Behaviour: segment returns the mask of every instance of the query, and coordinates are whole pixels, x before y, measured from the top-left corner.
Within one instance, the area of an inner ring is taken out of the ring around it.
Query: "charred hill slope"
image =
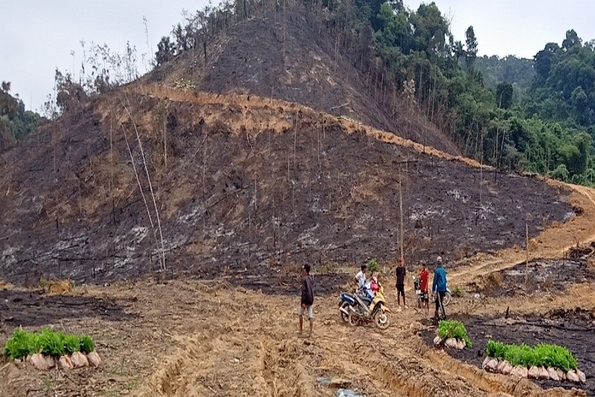
[[[199,90],[216,93],[237,93],[248,94],[300,103],[314,109],[339,116],[344,116],[370,126],[395,133],[401,136],[452,154],[460,153],[455,144],[412,105],[400,100],[395,94],[379,87],[383,77],[370,73],[361,73],[337,48],[336,40],[330,36],[323,23],[310,14],[289,10],[282,12],[273,12],[256,16],[238,23],[209,42],[206,59],[202,48],[185,52],[152,73],[145,81],[157,81],[171,85],[182,79],[191,80]]]
[[[16,282],[35,283],[41,277],[67,277],[88,282],[141,276],[158,269],[161,252],[165,254],[168,272],[210,276],[226,273],[275,273],[286,265],[308,261],[316,264],[358,262],[374,257],[382,260],[395,259],[399,238],[399,180],[403,182],[405,248],[408,260],[427,259],[441,252],[454,261],[478,251],[495,250],[523,242],[525,229],[524,216],[530,212],[530,233],[534,235],[551,223],[564,221],[571,211],[567,192],[555,189],[537,179],[489,173],[444,154],[423,152],[417,144],[292,103],[249,96],[227,96],[148,86],[122,89],[91,102],[80,113],[67,115],[29,136],[22,144],[0,155],[0,277]]]

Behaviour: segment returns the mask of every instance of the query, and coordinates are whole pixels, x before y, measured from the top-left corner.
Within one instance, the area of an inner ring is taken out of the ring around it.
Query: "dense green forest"
[[[592,137],[595,132],[595,41],[583,42],[574,30],[569,30],[559,43],[549,43],[530,60],[508,56],[503,58],[476,56],[481,42],[470,25],[461,41],[454,39],[447,19],[434,3],[421,4],[416,11],[406,7],[401,0],[386,2],[379,0],[286,0],[281,3],[268,0],[232,0],[185,15],[185,21],[173,27],[171,36],[161,38],[153,61],[156,68],[185,53],[192,52],[195,57],[207,56],[207,49],[217,35],[233,28],[234,24],[255,16],[269,16],[273,13],[284,13],[287,8],[297,11],[326,30],[335,42],[335,47],[361,72],[380,105],[393,112],[401,112],[404,101],[408,102],[449,135],[465,155],[504,171],[524,171],[546,174],[562,180],[595,186],[595,160]],[[92,63],[87,81],[73,82],[69,74],[56,73],[56,95],[54,109],[64,112],[88,95],[103,92],[137,77],[135,49],[128,46],[125,55],[112,54],[106,46],[96,46],[89,59],[110,61]],[[29,127],[16,126],[27,114],[20,106],[9,113],[2,111],[4,131],[9,120],[13,139],[17,139],[27,133]],[[110,62],[118,66],[119,75],[110,72]],[[9,95],[4,89],[0,95]]]

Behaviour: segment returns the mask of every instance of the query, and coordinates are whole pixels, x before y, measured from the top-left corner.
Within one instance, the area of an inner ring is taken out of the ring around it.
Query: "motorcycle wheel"
[[[451,299],[451,294],[448,292],[446,292],[444,296],[443,303],[444,306],[446,306],[450,303]]]
[[[381,310],[378,310],[374,317],[374,321],[377,327],[381,329],[385,329],[389,327],[390,323],[389,320],[388,315]]]
[[[349,311],[348,322],[350,326],[357,326],[359,321],[358,319],[358,315],[351,310]]]
[[[346,323],[349,322],[349,315],[340,310],[343,309],[347,309],[345,310],[350,311],[349,304],[346,302],[342,302],[342,303],[339,308],[340,309],[339,311],[341,318],[342,321]]]

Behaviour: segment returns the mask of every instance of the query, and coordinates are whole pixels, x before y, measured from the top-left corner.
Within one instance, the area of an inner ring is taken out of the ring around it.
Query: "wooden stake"
[[[400,216],[400,258],[404,258],[404,247],[403,249],[404,241],[404,232],[403,219],[402,186],[402,179],[401,170],[399,166],[399,194]]]
[[[528,223],[526,220],[526,260],[525,279],[525,289],[529,288],[528,287],[528,273],[529,253],[529,242],[528,227]]]

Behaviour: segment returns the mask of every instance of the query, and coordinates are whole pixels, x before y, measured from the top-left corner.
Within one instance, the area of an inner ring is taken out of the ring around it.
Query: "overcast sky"
[[[142,54],[155,53],[158,40],[170,32],[173,25],[182,21],[182,9],[192,12],[205,7],[207,0],[0,0],[0,55],[0,80],[12,81],[12,94],[18,93],[28,109],[39,109],[52,89],[55,68],[68,72],[75,71],[75,78],[78,78],[82,56],[81,40],[98,44],[106,43],[112,51],[123,52],[127,41],[136,46],[139,60]],[[548,42],[562,43],[567,29],[574,28],[583,40],[595,39],[595,0],[568,0],[564,1],[540,0],[436,0],[438,7],[452,22],[452,31],[456,39],[464,40],[464,31],[472,24],[479,44],[479,54],[506,56],[510,54],[530,58]],[[405,4],[414,9],[419,6],[420,1],[404,0]],[[148,50],[143,17],[148,20]]]

